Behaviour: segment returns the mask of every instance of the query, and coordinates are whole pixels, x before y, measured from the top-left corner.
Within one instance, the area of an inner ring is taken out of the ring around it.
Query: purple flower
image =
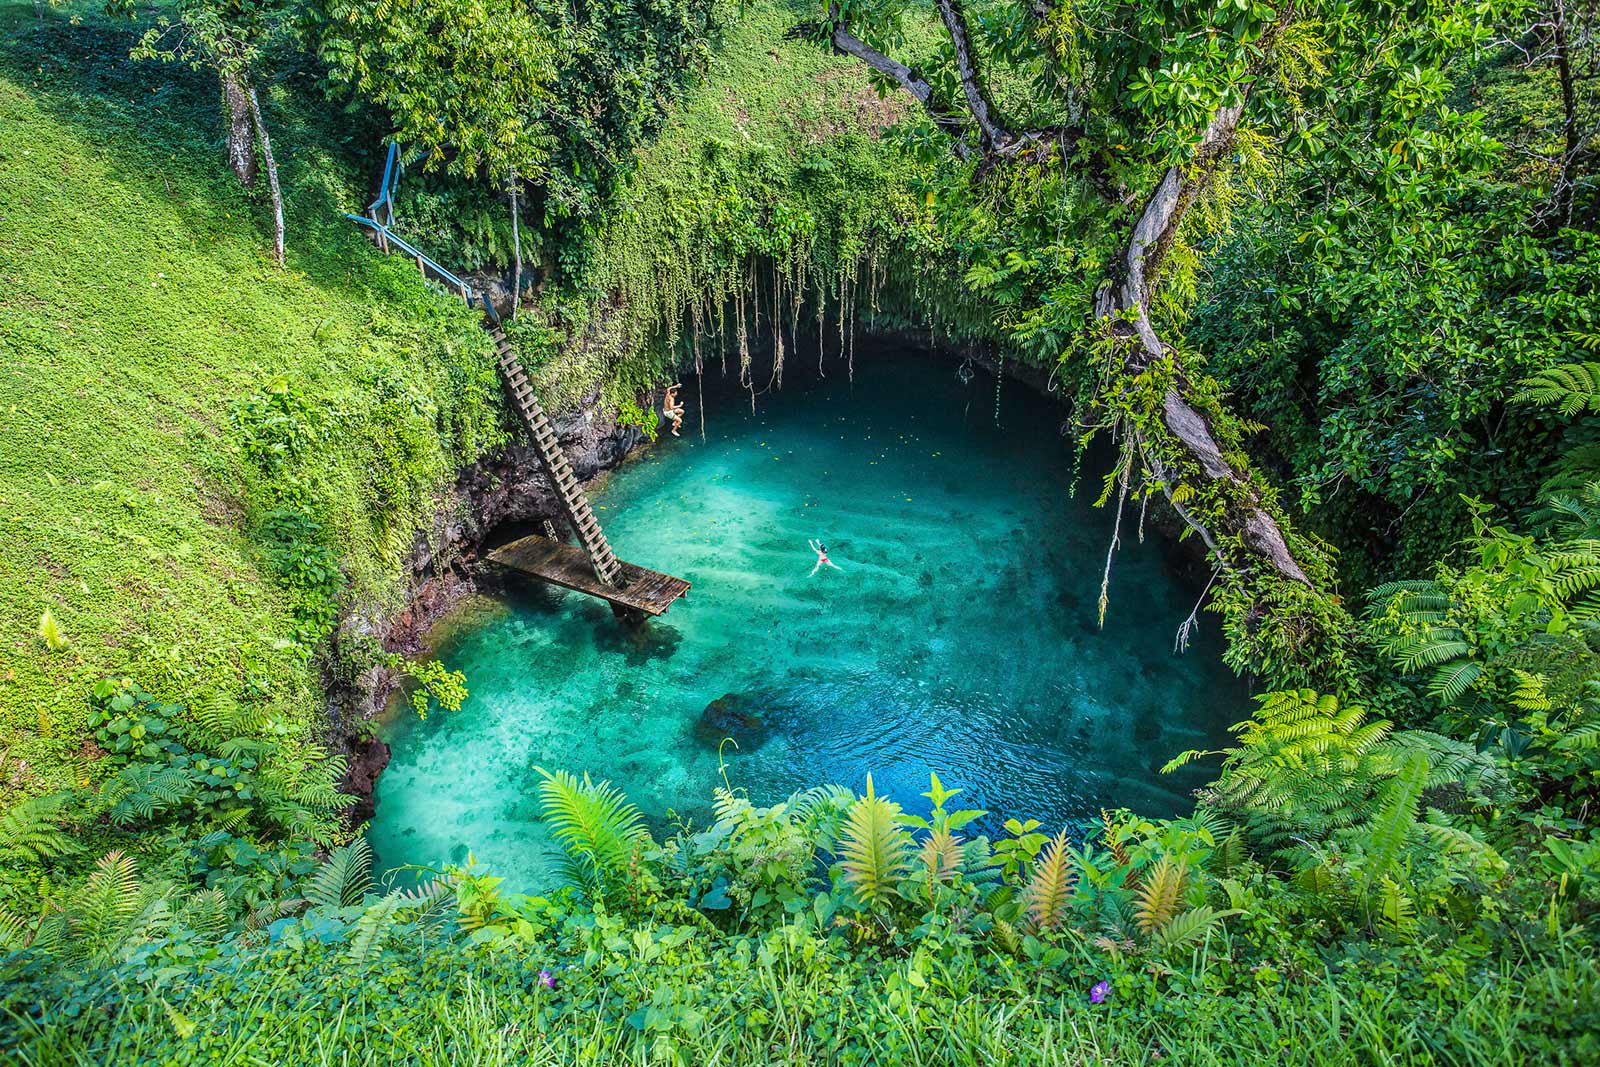
[[[541,970],[538,974],[538,982],[543,988],[552,989],[555,987],[556,981],[555,977],[551,971],[547,970]]]
[[[1108,981],[1102,980],[1091,987],[1089,994],[1089,999],[1092,1004],[1100,1004],[1104,1002],[1110,990],[1110,986]]]

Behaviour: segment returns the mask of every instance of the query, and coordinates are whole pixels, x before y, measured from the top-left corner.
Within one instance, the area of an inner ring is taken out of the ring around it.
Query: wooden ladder
[[[517,409],[531,431],[542,468],[554,487],[563,512],[576,533],[600,583],[615,588],[620,582],[621,568],[561,448],[548,418],[532,389],[525,370],[498,323],[487,326],[496,344],[498,362]]]

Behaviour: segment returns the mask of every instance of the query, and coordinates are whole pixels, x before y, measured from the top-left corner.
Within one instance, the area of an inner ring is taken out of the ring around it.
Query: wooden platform
[[[603,599],[614,605],[654,616],[661,616],[675,600],[687,593],[691,584],[682,579],[620,561],[621,581],[617,587],[608,587],[600,583],[588,558],[581,548],[535,534],[507,544],[489,553],[488,559],[512,569],[526,573],[567,588]]]

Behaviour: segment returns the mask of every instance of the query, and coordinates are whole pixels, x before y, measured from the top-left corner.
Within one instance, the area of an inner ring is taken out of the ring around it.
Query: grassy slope
[[[355,202],[366,182],[340,160],[336,114],[307,125],[293,95],[279,87],[267,101],[290,203],[288,269],[270,264],[267,212],[234,183],[223,162],[215,84],[201,74],[128,62],[132,30],[94,17],[73,28],[65,15],[6,0],[0,11],[0,802],[88,775],[92,751],[80,749],[87,688],[106,674],[130,674],[147,687],[182,699],[254,683],[258,696],[305,724],[320,710],[312,669],[284,640],[291,627],[284,596],[267,574],[247,530],[266,498],[260,478],[240,454],[228,407],[279,375],[294,383],[321,418],[329,440],[301,473],[358,592],[369,598],[393,593],[396,558],[413,536],[409,521],[427,509],[425,487],[495,434],[495,384],[485,342],[465,309],[427,291],[400,259],[381,260],[334,212]],[[36,632],[46,607],[59,619],[72,646],[52,654]],[[382,458],[391,425],[411,430],[412,455]],[[386,469],[407,484],[401,492],[374,475]]]
[[[319,415],[319,452],[294,472],[331,535],[358,598],[382,601],[396,592],[397,560],[428,513],[428,490],[500,434],[492,365],[470,314],[423,287],[401,259],[382,260],[337,213],[360,204],[368,181],[349,162],[367,157],[378,131],[352,132],[295,76],[267,96],[289,207],[289,269],[272,266],[264,197],[242,191],[224,166],[215,85],[206,74],[126,60],[136,28],[102,19],[90,2],[54,11],[16,0],[0,0],[0,736],[0,804],[93,775],[94,748],[83,744],[87,689],[106,675],[127,675],[162,696],[188,701],[243,688],[303,726],[317,722],[316,674],[293,646],[289,600],[269,572],[253,529],[274,502],[273,485],[245,458],[230,407],[287,380]],[[877,129],[901,113],[899,102],[880,100],[857,65],[783,36],[801,15],[782,1],[752,5],[733,23],[706,82],[693,89],[640,160],[629,203],[603,237],[594,291],[659,283],[657,253],[672,247],[674,285],[700,285],[748,247],[702,250],[731,203],[748,223],[781,197],[804,205],[834,242],[891,202],[891,152],[876,142]],[[644,386],[653,372],[634,321],[560,355],[538,373],[554,407],[567,408],[601,379],[620,397]],[[50,653],[37,629],[47,607],[73,644]]]
[[[267,97],[289,205],[289,269],[270,264],[264,197],[242,191],[224,166],[215,85],[204,73],[127,61],[136,28],[102,19],[88,2],[53,11],[15,0],[0,0],[0,499],[0,803],[92,776],[93,748],[82,743],[87,689],[102,676],[127,675],[162,696],[191,701],[244,686],[303,725],[317,721],[316,677],[300,650],[285,645],[292,628],[288,599],[267,571],[253,527],[274,503],[273,487],[244,456],[230,407],[287,380],[319,415],[319,453],[296,470],[360,600],[392,597],[397,560],[428,513],[428,489],[499,435],[492,368],[470,315],[424,288],[400,259],[381,260],[337,212],[357,206],[368,182],[348,161],[367,156],[377,132],[352,133],[314,97],[309,79],[290,77]],[[879,100],[858,66],[783,36],[800,14],[781,2],[752,5],[733,23],[706,82],[692,90],[640,161],[630,201],[604,236],[593,291],[627,289],[662,281],[657,254],[671,247],[673,285],[697,286],[751,249],[731,246],[697,254],[732,203],[745,220],[762,217],[779,197],[804,204],[834,243],[888,203],[890,152],[876,142],[877,129],[900,114],[899,102]],[[538,373],[556,408],[570,407],[599,380],[610,380],[617,398],[643,387],[654,373],[635,321],[560,355]],[[37,633],[47,607],[73,643],[52,654]]]
[[[900,96],[879,97],[860,63],[787,36],[792,27],[817,14],[804,0],[761,0],[743,6],[727,27],[706,76],[671,112],[653,142],[642,151],[619,207],[598,238],[598,255],[578,287],[590,304],[620,303],[602,317],[585,344],[571,346],[534,373],[547,404],[560,411],[572,407],[585,385],[609,371],[613,402],[667,372],[653,363],[662,353],[642,342],[667,322],[678,322],[685,304],[712,294],[727,299],[730,286],[748,287],[750,263],[786,262],[791,271],[803,259],[811,295],[818,281],[832,295],[838,270],[850,271],[869,244],[918,221],[919,204],[908,193],[915,167],[897,147],[880,142],[879,133],[908,112]],[[807,219],[808,237],[786,245],[774,218]],[[802,327],[815,318],[812,305],[799,313]]]

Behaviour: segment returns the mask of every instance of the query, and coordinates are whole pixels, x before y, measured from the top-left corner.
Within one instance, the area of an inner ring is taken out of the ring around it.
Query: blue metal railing
[[[394,191],[399,179],[401,165],[398,155],[398,144],[390,143],[378,197],[368,207],[366,216],[345,212],[344,217],[373,231],[385,253],[391,243],[412,256],[425,276],[430,270],[437,279],[456,289],[470,307],[475,300],[483,307],[486,317],[497,326],[502,320],[482,290],[475,290],[464,280],[390,229],[394,216]],[[384,221],[380,221],[379,208],[384,208]]]
[[[472,291],[466,282],[397,234],[386,225],[366,216],[345,212],[344,217],[375,232],[389,244],[395,245],[431,270],[440,280],[457,289]]]
[[[393,194],[399,178],[398,143],[390,143],[378,197],[368,206],[367,213],[375,221],[378,217],[378,210],[380,206],[387,208],[387,221],[393,222]]]

